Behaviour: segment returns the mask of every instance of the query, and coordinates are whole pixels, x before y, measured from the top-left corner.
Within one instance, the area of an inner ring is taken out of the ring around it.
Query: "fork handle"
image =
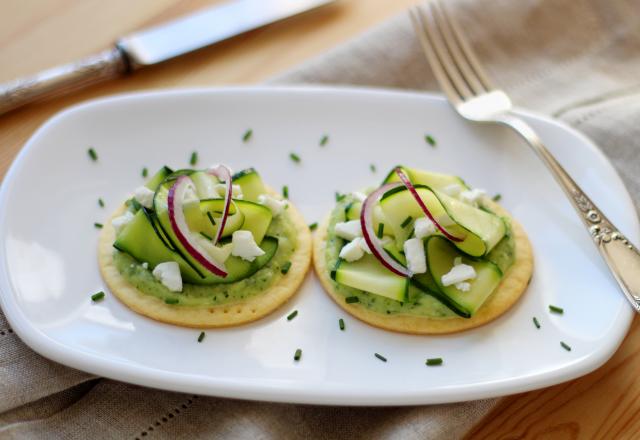
[[[547,166],[560,185],[578,214],[627,299],[638,313],[640,311],[640,251],[626,238],[618,230],[584,192],[551,154],[531,127],[521,119],[512,115],[504,115],[499,122],[515,130],[531,147]]]

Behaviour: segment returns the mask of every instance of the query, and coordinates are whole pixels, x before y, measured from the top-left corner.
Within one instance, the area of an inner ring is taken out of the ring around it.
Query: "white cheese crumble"
[[[471,287],[470,283],[466,282],[455,283],[456,290],[457,289],[464,292],[465,292],[469,291]]]
[[[364,201],[367,197],[367,195],[361,192],[355,191],[357,192],[352,192],[351,194],[353,198],[360,202],[364,202]]]
[[[277,216],[283,212],[288,204],[287,200],[279,200],[271,196],[264,194],[258,196],[258,203],[264,205],[270,209],[273,215],[273,216]]]
[[[232,246],[231,254],[251,262],[255,260],[256,257],[264,255],[265,252],[257,245],[251,232],[244,230],[239,230],[232,233]]]
[[[157,279],[168,289],[173,292],[182,292],[182,280],[179,266],[177,262],[165,262],[157,265],[152,272],[153,276]]]
[[[116,217],[112,219],[111,223],[115,230],[116,234],[120,233],[122,229],[134,219],[134,215],[129,211],[127,209],[123,215]]]
[[[149,268],[149,266],[148,262],[143,262],[141,265],[145,270]]]
[[[352,241],[354,238],[362,236],[362,232],[360,220],[350,220],[352,221],[336,223],[334,230],[336,235],[341,238]]]
[[[462,202],[473,205],[476,205],[479,200],[487,194],[484,190],[475,188],[471,190],[461,192],[459,197]]]
[[[461,193],[463,188],[460,184],[449,184],[441,189],[442,192],[452,197],[456,197]]]
[[[240,185],[238,185],[232,184],[232,198],[242,199],[243,195]],[[225,197],[226,193],[226,184],[215,184],[214,189],[220,197]]]
[[[360,246],[365,253],[370,254],[372,253],[370,248],[366,240],[362,237],[361,239],[360,237]]]
[[[441,277],[441,281],[444,286],[448,286],[457,284],[475,278],[476,274],[475,270],[471,265],[461,264],[454,265],[450,271]]]
[[[339,257],[349,262],[355,261],[363,257],[365,250],[362,248],[361,241],[365,241],[360,237],[356,237],[343,247],[340,252]]]
[[[136,188],[134,192],[134,197],[143,207],[151,209],[153,206],[154,193],[155,192],[144,186],[139,186],[141,187]]]
[[[430,219],[425,217],[421,217],[415,221],[414,226],[415,237],[421,239],[431,235],[435,234],[437,230],[436,226]]]
[[[412,238],[405,241],[403,247],[409,270],[415,274],[426,273],[427,267],[424,246],[421,238]]]

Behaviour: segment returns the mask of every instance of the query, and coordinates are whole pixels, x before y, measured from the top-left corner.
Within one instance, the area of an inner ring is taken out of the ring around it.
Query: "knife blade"
[[[272,23],[310,11],[338,0],[236,0],[202,10],[166,23],[136,32],[118,39],[113,47],[99,53],[69,64],[52,68],[26,78],[19,79],[0,85],[0,115],[32,102],[48,99],[75,91],[90,85],[130,73],[143,67],[153,65],[220,42]]]

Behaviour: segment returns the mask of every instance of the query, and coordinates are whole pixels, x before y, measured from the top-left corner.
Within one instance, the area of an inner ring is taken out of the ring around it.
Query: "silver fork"
[[[640,313],[640,253],[617,229],[588,197],[546,148],[532,128],[524,121],[512,113],[512,104],[508,95],[492,85],[455,20],[437,0],[428,2],[423,8],[416,6],[409,10],[413,25],[432,70],[440,86],[457,112],[467,120],[484,123],[496,123],[512,128],[523,138],[548,168],[565,193],[578,214],[623,292],[636,311]]]

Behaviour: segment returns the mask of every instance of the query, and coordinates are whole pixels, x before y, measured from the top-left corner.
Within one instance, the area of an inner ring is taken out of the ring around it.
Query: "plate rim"
[[[349,397],[335,393],[335,389],[328,385],[310,392],[301,387],[294,387],[297,381],[271,380],[260,384],[245,380],[231,380],[156,369],[148,365],[137,365],[74,348],[53,339],[31,324],[18,305],[7,278],[0,276],[0,305],[9,324],[20,339],[38,354],[66,366],[104,377],[159,389],[221,397],[289,403],[358,406],[395,406],[448,403],[495,397],[538,389],[575,379],[600,367],[617,351],[629,329],[634,315],[632,308],[621,307],[617,320],[622,324],[616,327],[615,337],[618,343],[596,347],[587,360],[579,358],[563,367],[529,376],[439,388],[436,393],[422,390],[414,392],[372,392],[364,388],[356,391],[352,388]],[[6,204],[15,175],[31,149],[50,128],[71,115],[89,108],[134,100],[159,99],[169,96],[185,96],[207,94],[258,94],[262,93],[309,94],[373,95],[382,98],[423,99],[447,103],[441,94],[420,91],[365,87],[341,86],[242,86],[163,89],[112,95],[79,103],[57,113],[44,122],[29,138],[13,160],[0,186],[0,207]],[[635,206],[627,189],[618,172],[603,152],[586,136],[563,122],[538,113],[517,108],[516,114],[558,127],[577,138],[601,160],[602,166],[609,167],[624,191],[619,197],[626,211],[635,213]],[[8,275],[7,259],[5,252],[0,252],[0,273]],[[7,216],[0,208],[0,231],[5,231]],[[632,221],[635,225],[632,236],[637,236],[640,229],[638,219],[635,215]]]

